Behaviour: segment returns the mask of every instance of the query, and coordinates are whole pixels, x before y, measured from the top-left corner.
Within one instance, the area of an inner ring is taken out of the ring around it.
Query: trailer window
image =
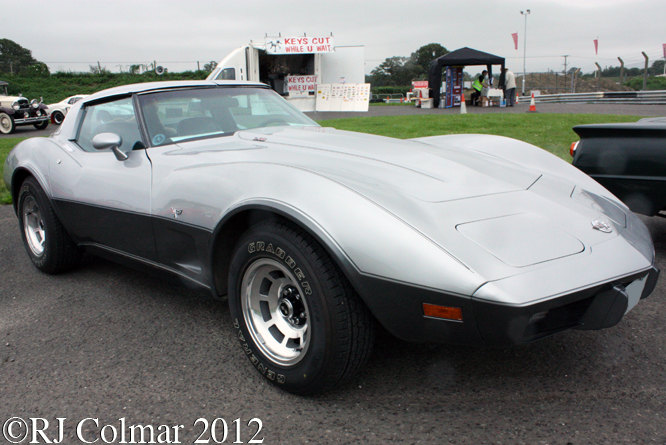
[[[236,80],[235,72],[235,68],[226,68],[221,71],[218,74],[215,79],[216,80]]]

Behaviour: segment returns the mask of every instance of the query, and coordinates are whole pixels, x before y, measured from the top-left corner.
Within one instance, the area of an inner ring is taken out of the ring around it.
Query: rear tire
[[[29,256],[34,265],[43,272],[50,274],[56,274],[72,269],[80,262],[81,252],[68,235],[55,213],[45,193],[37,181],[30,176],[23,182],[18,195],[18,206],[19,224],[24,245]]]
[[[366,363],[370,355],[374,338],[374,322],[371,314],[345,277],[316,240],[299,228],[286,221],[263,221],[249,229],[240,239],[232,259],[229,282],[229,302],[235,330],[244,352],[253,365],[268,381],[289,392],[302,395],[322,393],[338,387],[356,375]]]

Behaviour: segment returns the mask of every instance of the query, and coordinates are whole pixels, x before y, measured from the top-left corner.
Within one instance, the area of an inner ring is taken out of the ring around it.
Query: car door
[[[155,245],[150,215],[151,183],[151,164],[146,154],[145,145],[139,127],[132,97],[123,97],[103,102],[86,105],[75,137],[58,158],[53,160],[50,172],[54,204],[66,227],[72,231],[71,235],[81,244],[95,246],[117,253],[122,253],[150,260],[156,260]],[[110,149],[98,150],[93,147],[92,139],[99,133],[112,133],[120,135],[122,139],[121,151],[127,153],[127,159],[119,160]]]

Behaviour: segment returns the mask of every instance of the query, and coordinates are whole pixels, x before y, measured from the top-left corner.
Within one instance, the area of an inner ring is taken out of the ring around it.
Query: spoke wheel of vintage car
[[[302,230],[288,223],[279,221],[265,221],[254,226],[241,237],[231,263],[229,301],[235,329],[242,348],[256,369],[269,381],[288,391],[299,394],[321,393],[337,387],[358,373],[369,357],[374,337],[373,317],[343,275],[318,242]]]
[[[53,123],[57,125],[61,125],[64,119],[64,115],[62,112],[58,111],[54,111],[51,116],[52,118]]]
[[[34,127],[39,130],[42,130],[48,127],[49,121],[47,120],[45,121],[33,124]]]
[[[15,123],[12,117],[6,113],[0,113],[0,132],[4,134],[10,134],[14,132],[15,128]]]
[[[37,268],[47,273],[54,274],[66,271],[74,267],[79,262],[81,255],[80,251],[67,234],[55,213],[42,188],[34,178],[30,177],[24,181],[19,192],[18,201],[19,223],[23,241],[30,258]]]

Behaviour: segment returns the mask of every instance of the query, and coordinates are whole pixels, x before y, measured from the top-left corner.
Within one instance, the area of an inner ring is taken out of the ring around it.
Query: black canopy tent
[[[492,65],[501,65],[502,70],[505,65],[505,58],[497,56],[470,48],[466,47],[451,52],[432,61],[429,70],[429,81],[430,97],[433,98],[433,106],[438,108],[442,81],[442,68],[445,66],[458,66],[481,65],[486,65],[490,77],[492,77]]]

